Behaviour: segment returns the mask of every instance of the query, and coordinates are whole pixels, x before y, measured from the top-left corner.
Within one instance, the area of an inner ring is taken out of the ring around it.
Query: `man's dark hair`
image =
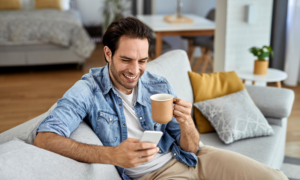
[[[119,43],[121,36],[126,36],[132,38],[137,38],[141,39],[148,38],[149,48],[150,50],[150,44],[153,39],[152,32],[149,28],[140,21],[137,19],[133,17],[127,17],[118,20],[110,24],[105,33],[102,41],[104,46],[108,46],[111,51],[113,58],[114,52],[118,49]],[[105,61],[108,62],[107,60],[104,54]]]

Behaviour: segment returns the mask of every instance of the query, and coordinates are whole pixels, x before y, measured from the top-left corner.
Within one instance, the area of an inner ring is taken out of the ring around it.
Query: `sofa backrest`
[[[192,71],[190,65],[186,52],[182,50],[175,50],[167,53],[148,63],[147,70],[152,73],[165,77],[169,81],[178,97],[187,101],[193,103],[193,94],[191,85],[190,80],[188,75],[188,71]],[[0,144],[7,142],[14,139],[15,137],[21,139],[27,143],[32,144],[35,138],[37,128],[41,121],[49,115],[56,106],[56,102],[48,111],[33,119],[27,122],[13,128],[0,134]],[[83,143],[82,139],[77,138],[82,138],[86,137],[81,135],[75,137],[76,133],[72,133],[71,138],[77,140],[81,140]],[[82,131],[82,128],[78,128],[77,132],[78,131]],[[83,122],[80,126],[86,126]],[[88,138],[91,138],[90,134]]]
[[[174,50],[169,52],[168,52],[159,57],[154,60],[150,61],[147,65],[147,66],[146,70],[150,72],[151,73],[159,75],[164,77],[169,81],[178,97],[178,98],[191,102],[193,105],[193,93],[191,83],[189,78],[188,71],[191,71],[191,67],[186,52],[182,50]]]

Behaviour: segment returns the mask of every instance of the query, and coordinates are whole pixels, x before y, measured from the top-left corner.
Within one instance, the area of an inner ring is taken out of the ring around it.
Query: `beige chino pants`
[[[169,162],[161,169],[155,172],[149,174],[141,178],[140,180],[160,180],[164,179],[181,180],[185,179],[194,180],[288,180],[288,178],[279,170],[274,169],[267,166],[252,159],[237,153],[208,146],[203,146],[197,155],[198,159],[198,164],[194,167],[190,167],[174,159]]]

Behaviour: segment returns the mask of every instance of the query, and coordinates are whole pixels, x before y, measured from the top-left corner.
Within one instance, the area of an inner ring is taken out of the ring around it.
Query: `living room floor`
[[[49,66],[27,67],[0,67],[0,133],[27,121],[45,112],[78,80],[92,68],[105,66],[106,64],[102,50],[103,46],[98,44],[97,47],[90,58],[87,60],[82,69],[77,69],[75,65],[57,65]],[[292,89],[295,92],[296,96],[291,115],[288,122],[285,155],[287,156],[300,158],[300,84],[296,87],[287,87],[283,85],[284,88]],[[275,84],[267,84],[270,86],[275,86]]]

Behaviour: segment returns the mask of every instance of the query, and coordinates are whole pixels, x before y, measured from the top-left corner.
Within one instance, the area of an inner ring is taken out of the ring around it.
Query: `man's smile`
[[[130,76],[123,74],[125,77],[131,81],[137,80],[135,79],[139,76],[138,75],[134,76]]]

